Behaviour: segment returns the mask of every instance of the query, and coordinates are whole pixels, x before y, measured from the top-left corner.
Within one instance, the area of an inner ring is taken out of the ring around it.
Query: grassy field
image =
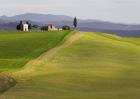
[[[70,36],[65,43],[51,50],[47,53],[45,53],[41,56],[35,60],[28,64],[24,68],[17,72],[13,73],[14,77],[18,80],[18,84],[13,88],[1,95],[0,99],[139,99],[140,97],[140,38],[124,38],[107,34],[99,33],[77,33]],[[31,69],[35,69],[32,72]],[[26,73],[25,72],[29,70],[30,71]]]
[[[68,33],[68,31],[56,32],[50,32],[34,31],[26,32],[8,31],[1,31],[0,34],[0,71],[4,71],[11,70],[9,71],[13,70],[18,69],[25,65],[28,61],[37,57],[44,52],[58,45],[64,38]]]

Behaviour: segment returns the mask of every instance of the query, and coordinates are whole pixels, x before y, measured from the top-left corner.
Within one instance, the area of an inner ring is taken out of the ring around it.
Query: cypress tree
[[[28,28],[31,29],[32,29],[32,24],[27,21],[26,24],[28,24]]]
[[[17,30],[21,30],[22,26],[22,22],[23,23],[21,20],[20,22],[17,26]]]
[[[77,18],[75,17],[73,22],[74,28],[77,28]]]

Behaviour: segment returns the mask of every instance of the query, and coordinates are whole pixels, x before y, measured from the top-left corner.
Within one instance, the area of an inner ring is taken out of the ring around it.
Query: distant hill
[[[29,13],[25,13],[27,14],[23,14],[10,17],[5,16],[1,16],[0,19],[6,21],[6,22],[10,21],[8,22],[13,22],[23,20],[29,20],[35,22],[43,23],[50,22],[57,22],[68,21],[72,21],[73,19],[73,18],[68,16],[62,15],[58,15],[44,14],[39,14]]]
[[[23,14],[10,17],[5,16],[1,16],[0,19],[0,30],[15,30],[16,24],[21,20],[27,21],[31,21],[33,23],[42,25],[45,24],[53,24],[57,26],[62,27],[64,25],[68,25],[72,26],[73,18],[73,17],[68,16],[64,15],[60,15],[44,14],[28,13],[24,14]],[[91,31],[104,32],[108,32],[112,34],[117,34],[123,36],[136,37],[140,37],[140,25],[125,24],[115,23],[103,21],[95,20],[91,19],[87,19],[83,20],[84,19],[78,19],[78,29],[80,29],[82,31]]]

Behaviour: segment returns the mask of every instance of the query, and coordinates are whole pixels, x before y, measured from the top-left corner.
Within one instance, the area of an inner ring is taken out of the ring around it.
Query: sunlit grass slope
[[[98,33],[78,33],[73,37],[79,37],[71,44],[66,43],[55,53],[49,53],[54,55],[50,58],[45,60],[45,62],[37,67],[35,72],[31,72],[31,73],[27,75],[33,74],[35,75],[30,77],[26,80],[26,76],[22,78],[16,78],[20,81],[16,86],[2,95],[0,99],[139,99],[140,97],[140,40],[133,38],[123,38],[106,34]],[[77,35],[81,35],[80,37]]]
[[[26,63],[30,60],[35,58],[37,57],[44,52],[58,45],[68,33],[69,31],[54,32],[50,32],[34,31],[27,32],[11,31],[0,31],[0,71],[11,70],[21,68]]]

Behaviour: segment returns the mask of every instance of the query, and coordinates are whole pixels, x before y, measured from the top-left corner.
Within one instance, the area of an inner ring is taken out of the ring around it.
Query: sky
[[[78,18],[87,19],[94,19],[108,21],[120,23],[127,23],[140,24],[140,0],[0,0],[0,15],[14,16],[15,15],[26,13],[36,13],[49,14],[62,15],[77,16]]]

